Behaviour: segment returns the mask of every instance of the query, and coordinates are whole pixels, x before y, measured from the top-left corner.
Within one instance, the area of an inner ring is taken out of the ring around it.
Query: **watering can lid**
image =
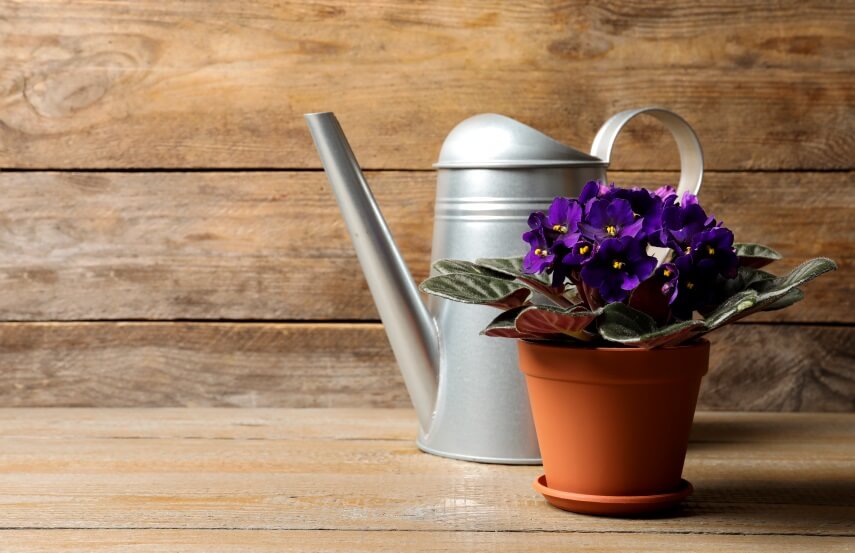
[[[605,166],[606,162],[598,158],[578,151],[562,144],[542,133],[509,117],[497,114],[481,114],[469,118],[458,124],[449,134],[443,144],[438,162],[433,166],[440,169],[485,168],[507,168],[585,166]]]

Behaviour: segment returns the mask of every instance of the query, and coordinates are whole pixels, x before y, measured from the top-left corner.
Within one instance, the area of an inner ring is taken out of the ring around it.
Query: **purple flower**
[[[661,292],[668,300],[668,304],[673,304],[678,294],[678,285],[679,271],[677,267],[674,263],[664,263],[654,271],[654,278],[662,281],[661,288]]]
[[[608,191],[609,187],[599,181],[589,181],[583,188],[578,198],[579,203],[583,206],[587,206],[590,201],[602,196]]]
[[[594,201],[589,205],[587,221],[579,224],[579,228],[585,238],[599,242],[610,238],[635,237],[642,230],[643,220],[635,216],[629,201],[619,198],[609,200],[602,198]]]
[[[698,203],[694,195],[685,193],[681,204],[666,205],[662,212],[661,221],[662,227],[660,231],[650,235],[650,240],[653,245],[670,248],[676,251],[678,255],[689,253],[692,239],[695,235],[715,226],[716,222],[712,216],[708,217],[706,213]]]
[[[582,218],[583,212],[581,205],[575,200],[561,197],[557,197],[553,201],[548,210],[546,218],[547,233],[557,241],[562,243],[568,248],[575,244],[579,237],[579,233],[577,227]]]
[[[571,270],[575,269],[578,270],[594,255],[596,247],[593,243],[581,238],[562,259],[561,264],[568,266]]]
[[[537,211],[531,213],[527,221],[529,228],[533,230],[538,230],[548,228],[548,221],[546,215],[542,212]]]
[[[739,260],[733,247],[734,237],[732,232],[727,228],[719,226],[697,234],[692,238],[691,245],[692,255],[702,263],[712,261],[716,271],[727,279],[736,278],[738,269]]]
[[[641,188],[636,187],[631,189],[613,188],[613,197],[624,199],[628,201],[635,216],[643,218],[642,231],[646,236],[661,228],[661,219],[663,208],[662,199],[646,190]]]
[[[555,255],[551,249],[551,245],[547,241],[543,228],[535,228],[530,231],[523,234],[523,240],[527,242],[530,246],[530,250],[523,259],[523,268],[526,273],[541,273],[550,268],[555,259]]]
[[[683,193],[680,201],[680,205],[686,206],[695,205],[699,205],[699,203],[696,195],[687,191]]]
[[[674,262],[678,273],[678,289],[672,307],[672,312],[680,320],[690,320],[694,311],[709,305],[714,301],[715,293],[714,285],[717,271],[714,264],[708,259],[697,260],[693,254],[679,256]]]
[[[617,302],[625,300],[628,296],[630,291],[634,289],[653,272],[657,262],[654,257],[647,255],[644,241],[630,236],[625,236],[621,238],[609,238],[602,242],[594,255],[581,269],[581,277],[585,284],[597,289],[601,297],[607,302]]]
[[[671,203],[676,200],[677,194],[675,189],[670,186],[666,185],[658,188],[652,193],[659,198],[664,201],[668,200],[672,200]]]

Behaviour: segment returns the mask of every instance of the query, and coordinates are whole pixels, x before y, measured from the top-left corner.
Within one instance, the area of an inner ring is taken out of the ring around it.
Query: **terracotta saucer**
[[[618,516],[648,513],[664,510],[674,506],[679,503],[693,492],[693,486],[687,481],[682,479],[678,488],[673,492],[661,494],[636,496],[603,496],[574,493],[547,488],[545,475],[541,475],[533,482],[533,488],[544,496],[549,503],[563,510],[585,514]]]

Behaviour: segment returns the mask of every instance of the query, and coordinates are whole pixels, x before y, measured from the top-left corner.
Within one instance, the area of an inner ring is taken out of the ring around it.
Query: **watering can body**
[[[429,453],[463,460],[509,464],[540,464],[540,456],[523,377],[518,369],[515,341],[480,336],[480,331],[498,314],[494,308],[461,304],[432,296],[423,304],[337,121],[330,113],[307,114],[306,118],[343,215],[420,421],[418,447]],[[530,212],[544,210],[556,196],[577,196],[586,182],[605,179],[614,139],[626,123],[641,112],[655,116],[671,130],[681,151],[681,176],[679,190],[697,193],[702,175],[702,154],[697,138],[687,123],[671,112],[655,107],[617,113],[599,130],[590,155],[574,150],[515,120],[495,114],[479,114],[460,123],[445,140],[436,166],[438,175],[432,250],[432,260],[519,256],[526,252],[522,238]]]

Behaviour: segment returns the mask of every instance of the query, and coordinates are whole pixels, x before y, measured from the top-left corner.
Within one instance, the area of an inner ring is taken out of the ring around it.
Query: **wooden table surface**
[[[679,511],[653,519],[613,519],[569,514],[550,507],[529,485],[542,468],[474,464],[419,453],[414,444],[415,418],[410,410],[356,409],[0,409],[0,551],[393,551],[495,550],[500,551],[764,551],[855,551],[855,414],[698,413],[684,475],[697,490]]]

